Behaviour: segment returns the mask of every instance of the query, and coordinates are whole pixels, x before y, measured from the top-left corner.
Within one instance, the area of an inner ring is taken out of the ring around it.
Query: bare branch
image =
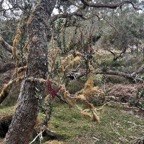
[[[107,25],[110,25],[118,34],[119,32],[114,25],[115,24],[112,24],[109,20],[104,17],[101,18],[109,24]]]
[[[126,78],[127,79],[134,82],[136,81],[140,82],[144,82],[142,81],[144,80],[139,77],[138,76],[139,73],[142,72],[143,68],[144,70],[144,65],[142,65],[138,70],[138,71],[130,73],[120,72],[121,71],[106,70],[107,71],[97,70],[99,71],[96,70],[92,73],[97,74],[103,74],[110,75],[114,75]],[[74,79],[78,79],[86,75],[86,72],[80,72],[74,73],[73,71],[73,74],[69,75],[67,75],[67,77],[73,80]]]
[[[117,59],[122,58],[124,53],[126,52],[127,48],[126,47],[118,54],[115,53],[111,50],[109,49],[105,49],[108,51],[114,56],[113,61],[116,61]]]
[[[90,3],[85,0],[81,0],[81,1],[85,6],[99,8],[104,8],[115,9],[119,7],[121,7],[125,4],[131,4],[132,5],[134,9],[139,10],[141,9],[139,8],[137,8],[132,1],[128,0],[123,1],[119,3],[111,4],[113,3],[109,4],[95,3]]]
[[[132,74],[134,73],[130,74],[126,73],[117,71],[107,70],[109,71],[96,71],[93,73],[98,74],[102,74],[115,75],[126,78],[127,79],[131,81],[136,81],[143,82],[143,80],[137,77],[135,77],[137,76]]]
[[[83,15],[79,14],[80,11],[85,9],[87,7],[84,6],[82,7],[81,7],[72,13],[66,13],[55,15],[54,16],[50,18],[50,23],[52,23],[58,19],[60,18],[64,18],[71,17],[75,15],[76,16],[80,16],[78,17],[84,18]]]
[[[3,47],[4,48],[9,52],[12,53],[12,51],[13,47],[6,42],[2,37],[0,34],[0,43]]]

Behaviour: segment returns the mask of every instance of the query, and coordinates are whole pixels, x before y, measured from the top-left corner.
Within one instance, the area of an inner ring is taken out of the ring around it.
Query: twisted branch
[[[141,10],[141,9],[136,7],[132,1],[128,0],[123,1],[118,3],[112,4],[113,3],[109,4],[95,3],[90,3],[85,0],[81,0],[81,1],[85,6],[99,8],[104,8],[115,9],[119,7],[120,9],[123,5],[127,4],[131,4],[133,8],[137,10]]]

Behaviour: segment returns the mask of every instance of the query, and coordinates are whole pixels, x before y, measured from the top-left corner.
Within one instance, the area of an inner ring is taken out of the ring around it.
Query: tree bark
[[[10,63],[6,63],[4,64],[0,63],[0,73],[4,73],[7,72],[7,71],[15,68],[15,64],[11,62]]]
[[[81,1],[85,6],[99,8],[104,8],[115,9],[119,7],[121,7],[125,4],[131,4],[133,8],[137,10],[141,10],[141,8],[137,8],[133,2],[129,0],[125,0],[118,3],[112,3],[108,4],[100,3],[95,3],[91,2],[91,3],[85,0],[81,0]]]
[[[5,47],[5,51],[6,50],[11,53],[12,53],[12,49],[13,47],[6,42],[2,37],[0,34],[0,43],[3,47],[4,49]]]
[[[127,73],[116,71],[109,70],[107,71],[96,71],[93,73],[98,74],[103,74],[114,75],[118,76],[123,77],[133,82],[138,81],[139,82],[143,82],[143,80],[142,79],[138,77],[137,79],[136,74],[138,74],[134,72],[132,73]]]
[[[47,43],[48,41],[47,36],[50,31],[47,27],[48,25],[48,21],[50,17],[54,7],[56,3],[56,0],[41,0],[37,5],[35,9],[31,15],[27,23],[28,39],[29,42],[28,47],[28,56],[27,58],[28,62],[27,66],[28,66],[26,77],[45,78],[47,77],[47,50]],[[18,101],[18,106],[17,106],[15,114],[9,128],[9,130],[7,134],[4,142],[7,144],[28,144],[34,127],[35,126],[38,113],[38,100],[36,97],[36,87],[41,92],[45,89],[38,82],[34,82],[23,80],[22,85],[21,83],[21,88]]]

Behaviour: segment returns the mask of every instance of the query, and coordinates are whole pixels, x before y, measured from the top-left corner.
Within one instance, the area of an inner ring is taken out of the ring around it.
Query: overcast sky
[[[4,0],[3,7],[6,9],[8,9],[12,7],[8,1],[9,0]],[[58,14],[58,12],[55,8],[54,10],[54,14]],[[15,15],[10,14],[10,11],[8,11],[7,15],[8,13],[10,17],[11,15],[13,17]],[[19,11],[14,11],[19,15],[22,13]],[[144,12],[144,9],[139,11],[140,13],[143,12]],[[75,10],[74,6],[70,7],[74,10],[73,11]],[[143,1],[144,0],[139,0],[139,2]],[[0,0],[0,1],[1,1],[2,0]]]

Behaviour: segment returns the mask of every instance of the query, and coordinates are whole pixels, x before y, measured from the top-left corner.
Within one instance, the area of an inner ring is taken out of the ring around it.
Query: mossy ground
[[[55,103],[53,106],[53,112],[50,123],[49,124],[49,128],[55,132],[63,137],[59,140],[62,141],[66,144],[96,144],[94,143],[101,144],[129,144],[136,138],[144,136],[144,118],[139,116],[128,113],[121,108],[113,108],[106,106],[100,113],[100,117],[101,119],[99,124],[97,124],[88,119],[83,118],[77,108],[69,108],[66,104],[60,103]],[[0,113],[6,115],[10,114],[9,115],[13,113],[14,107],[11,107],[7,108],[2,108],[0,109]],[[40,114],[39,118],[42,119],[44,115]],[[55,141],[54,144],[63,143],[61,142]]]
[[[100,116],[101,120],[99,124],[97,124],[88,119],[84,119],[76,108],[70,108],[64,104],[59,104],[55,106],[53,111],[53,115],[50,122],[49,128],[53,130],[57,133],[62,135],[66,138],[63,140],[67,143],[74,144],[88,144],[92,143],[103,144],[117,144],[121,143],[128,144],[134,140],[135,138],[143,136],[144,130],[144,118],[125,112],[123,109],[119,108],[104,107],[103,111],[100,114]]]

